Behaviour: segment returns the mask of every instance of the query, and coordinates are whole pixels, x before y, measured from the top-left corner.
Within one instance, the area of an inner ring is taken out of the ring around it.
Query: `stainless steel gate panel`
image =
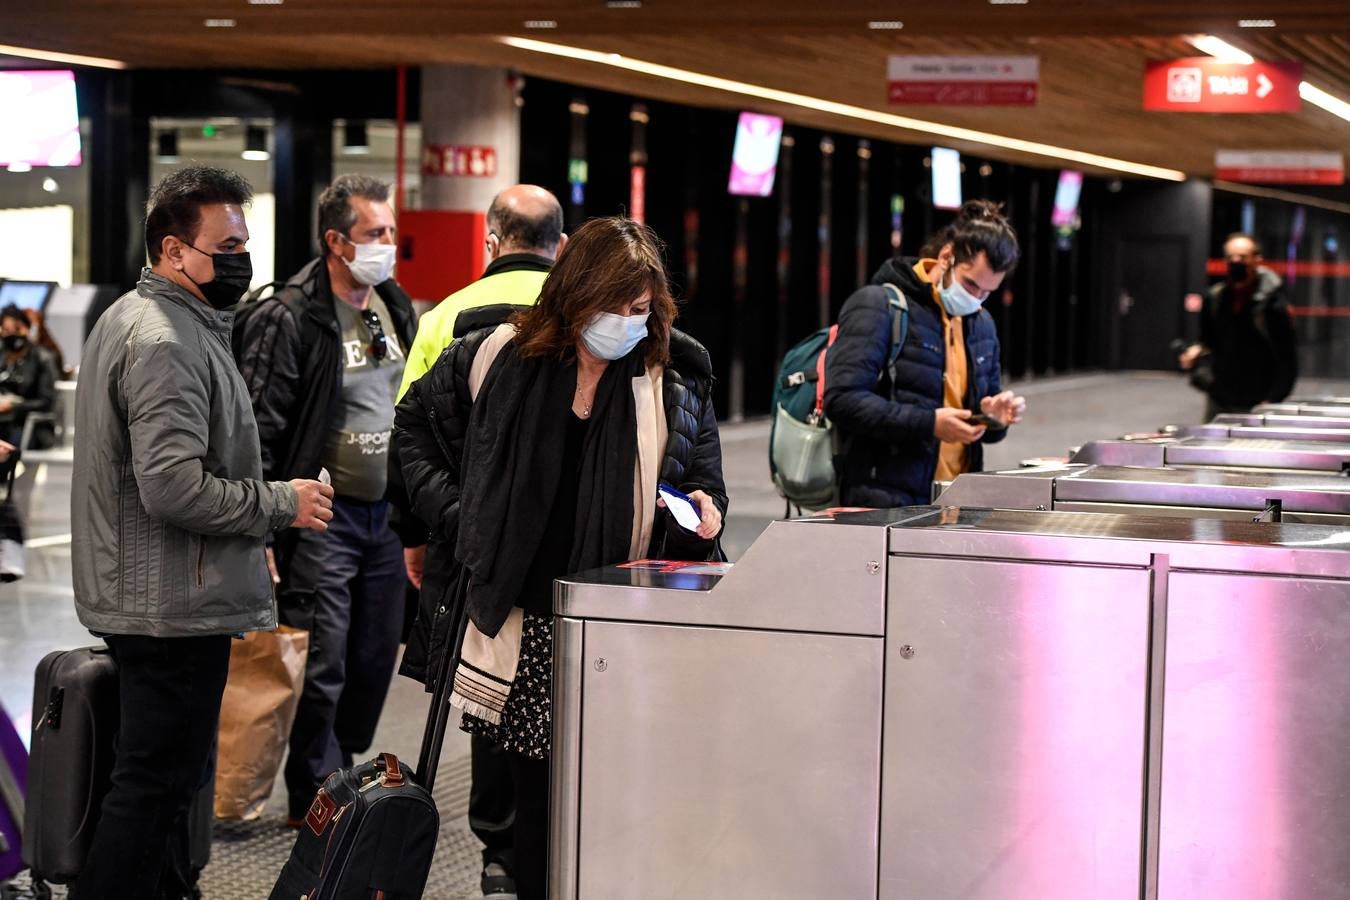
[[[1209,424],[1246,427],[1287,428],[1339,430],[1350,429],[1350,409],[1345,409],[1337,416],[1325,416],[1278,413],[1224,414],[1215,417]]]
[[[1350,463],[1350,447],[1332,443],[1241,439],[1215,440],[1188,438],[1166,446],[1163,454],[1167,465],[1241,466],[1245,467],[1328,471],[1339,472],[1345,464]]]
[[[584,624],[582,739],[578,891],[582,900],[683,898],[871,898],[876,896],[878,795],[880,787],[882,648],[881,638],[589,621]]]
[[[1173,571],[1171,578],[1167,627],[1159,886],[1161,899],[1220,898],[1227,900],[1315,900],[1350,897],[1350,650],[1350,581],[1254,577]]]
[[[1064,900],[1138,898],[1141,891],[1150,570],[895,557],[891,561],[882,808],[881,900],[961,898]],[[979,553],[958,531],[944,531],[952,553]],[[819,896],[849,897],[844,891]]]
[[[1350,479],[1319,474],[1272,473],[1259,470],[1237,472],[1200,469],[1146,469],[1126,467],[1094,466],[1065,473],[1054,479],[1055,509],[1064,501],[1078,501],[1149,504],[1249,510],[1261,510],[1272,500],[1280,500],[1288,511],[1330,513],[1350,515]]]
[[[1055,511],[1156,516],[1164,516],[1191,519],[1221,519],[1233,521],[1250,522],[1254,517],[1253,511],[1241,509],[1128,503],[1109,503],[1064,501],[1054,504]],[[1350,516],[1343,514],[1333,514],[1294,512],[1287,511],[1281,514],[1283,522],[1316,525],[1327,525],[1344,527],[1350,524]]]

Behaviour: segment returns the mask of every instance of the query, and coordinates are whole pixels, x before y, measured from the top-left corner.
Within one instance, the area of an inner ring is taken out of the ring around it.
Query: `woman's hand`
[[[705,491],[695,490],[688,495],[690,500],[697,506],[700,513],[700,524],[695,533],[704,540],[711,540],[718,536],[722,527],[722,515],[713,500]],[[657,503],[658,507],[663,508],[667,506],[664,499],[658,498]]]

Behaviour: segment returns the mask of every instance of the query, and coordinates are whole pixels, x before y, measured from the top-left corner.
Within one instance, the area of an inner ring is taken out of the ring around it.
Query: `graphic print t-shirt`
[[[329,435],[323,463],[330,473],[335,492],[338,496],[371,502],[383,499],[386,487],[389,442],[393,423],[395,400],[405,367],[405,349],[399,345],[388,308],[372,289],[368,308],[380,319],[386,339],[387,352],[383,360],[376,360],[372,352],[373,335],[362,319],[361,311],[340,300],[335,302],[342,339],[343,387],[338,419]]]

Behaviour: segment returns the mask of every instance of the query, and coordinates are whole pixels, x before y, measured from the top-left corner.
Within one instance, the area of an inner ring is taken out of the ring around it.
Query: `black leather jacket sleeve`
[[[267,300],[245,322],[239,368],[248,389],[260,436],[264,477],[269,480],[284,477],[277,469],[284,464],[287,444],[300,390],[300,341],[297,323],[291,311],[279,301]]]
[[[713,404],[710,397],[701,402],[698,430],[683,479],[677,486],[684,493],[700,490],[709,495],[722,516],[724,532],[729,502],[724,480],[719,430]],[[704,560],[714,556],[720,534],[712,540],[705,540],[679,526],[667,511],[662,510],[662,519],[665,525],[664,544],[661,555],[668,559]]]

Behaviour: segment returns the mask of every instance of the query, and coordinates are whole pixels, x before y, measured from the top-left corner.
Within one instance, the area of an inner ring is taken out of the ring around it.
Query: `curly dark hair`
[[[1016,232],[1003,214],[1001,205],[988,200],[971,200],[963,205],[952,223],[931,237],[921,252],[922,257],[936,257],[947,243],[952,245],[956,263],[966,263],[984,253],[990,267],[994,272],[1005,274],[1016,266],[1020,253]]]
[[[193,243],[196,239],[201,221],[201,207],[216,204],[232,204],[244,207],[251,203],[253,196],[252,186],[236,172],[211,166],[195,165],[180,169],[166,176],[154,188],[149,199],[145,224],[145,241],[147,253],[152,266],[159,262],[164,237],[172,235]]]

